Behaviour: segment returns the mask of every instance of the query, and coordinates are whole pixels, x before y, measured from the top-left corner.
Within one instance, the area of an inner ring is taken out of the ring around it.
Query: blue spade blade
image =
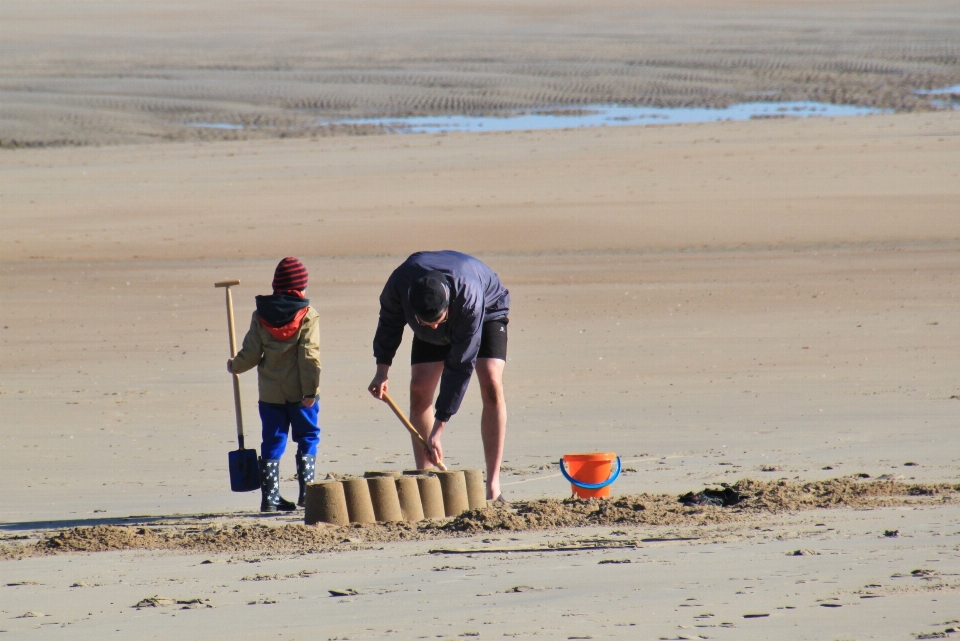
[[[231,488],[233,492],[248,492],[260,489],[260,478],[257,451],[253,449],[241,449],[228,453]]]

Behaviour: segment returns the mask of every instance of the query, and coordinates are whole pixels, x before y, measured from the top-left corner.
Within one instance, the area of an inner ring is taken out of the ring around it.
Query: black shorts
[[[481,340],[478,354],[478,358],[489,358],[506,360],[507,352],[507,332],[508,318],[503,318],[486,322],[482,325],[481,334]],[[438,345],[422,341],[414,335],[411,353],[411,365],[445,361],[451,347],[450,345]]]

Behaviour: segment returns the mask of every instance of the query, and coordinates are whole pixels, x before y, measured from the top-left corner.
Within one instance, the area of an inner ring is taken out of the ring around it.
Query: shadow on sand
[[[188,525],[192,523],[199,524],[212,520],[273,519],[288,520],[302,522],[302,512],[280,513],[238,512],[226,513],[178,514],[157,516],[145,515],[122,517],[100,517],[51,520],[8,522],[0,522],[0,532],[17,532],[43,530],[58,530],[79,527],[105,526]]]

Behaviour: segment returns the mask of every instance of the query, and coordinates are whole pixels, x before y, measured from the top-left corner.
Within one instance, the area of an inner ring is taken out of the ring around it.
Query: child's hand
[[[308,408],[312,407],[316,401],[316,397],[304,397],[301,402],[303,407]]]
[[[228,359],[226,367],[228,372],[229,373],[233,374],[232,365],[234,359],[232,358]]]

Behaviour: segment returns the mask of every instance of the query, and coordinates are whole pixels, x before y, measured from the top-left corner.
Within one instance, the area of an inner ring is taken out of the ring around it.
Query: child
[[[258,371],[259,411],[262,422],[262,438],[260,468],[262,500],[261,512],[293,511],[297,506],[279,495],[279,463],[286,446],[288,430],[292,425],[292,438],[298,445],[296,458],[299,487],[298,505],[304,505],[306,483],[314,481],[316,456],[320,432],[318,421],[319,405],[318,392],[321,367],[319,341],[319,316],[304,296],[309,274],[298,258],[288,257],[279,262],[274,274],[272,296],[256,296],[256,308],[240,352],[226,364],[229,373],[240,374],[256,366]]]

